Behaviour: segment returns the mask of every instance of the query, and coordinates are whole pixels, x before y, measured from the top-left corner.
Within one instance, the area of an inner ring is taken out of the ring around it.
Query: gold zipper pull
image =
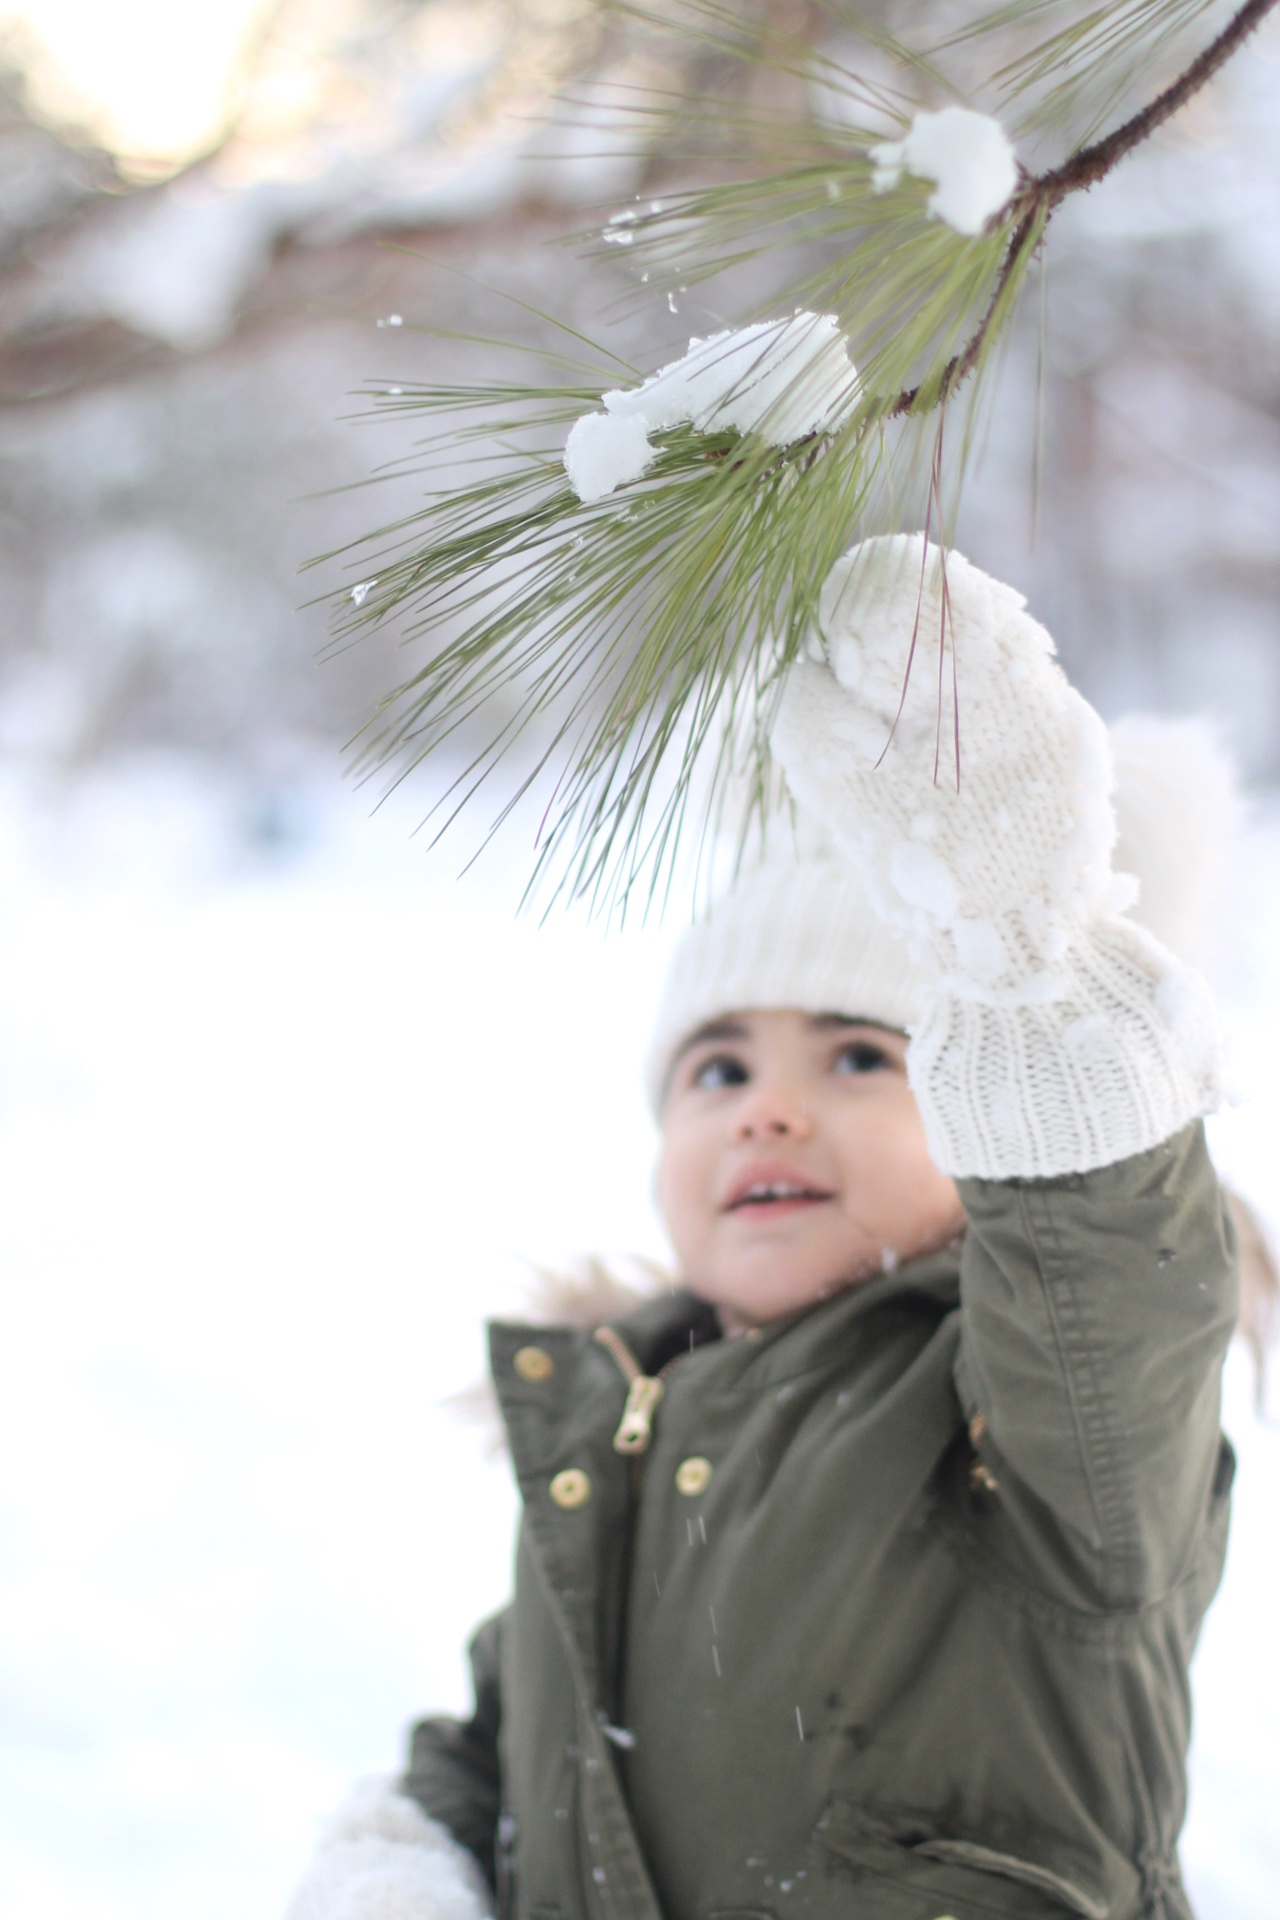
[[[653,1417],[665,1390],[662,1378],[645,1376],[627,1344],[612,1327],[600,1326],[593,1337],[610,1353],[629,1384],[624,1414],[613,1440],[614,1449],[625,1456],[643,1454],[651,1443]]]
[[[653,1418],[664,1391],[664,1383],[660,1378],[637,1375],[630,1382],[625,1409],[613,1441],[614,1450],[622,1454],[631,1455],[644,1453],[650,1444]]]

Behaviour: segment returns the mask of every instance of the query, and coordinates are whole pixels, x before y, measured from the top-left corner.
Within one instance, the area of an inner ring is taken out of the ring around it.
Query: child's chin
[[[802,1202],[791,1202],[765,1208],[743,1209],[729,1216],[741,1244],[745,1247],[758,1243],[772,1246],[817,1247],[831,1244],[831,1209]]]
[[[727,1307],[749,1319],[761,1322],[782,1318],[820,1304],[879,1271],[879,1262],[867,1260],[855,1273],[842,1266],[801,1264],[790,1270],[773,1262],[768,1271],[757,1274],[748,1272],[723,1277],[716,1291],[716,1304]]]
[[[746,1272],[754,1259],[776,1270],[780,1262],[784,1273],[799,1280],[809,1276],[817,1284],[818,1278],[853,1270],[869,1250],[859,1242],[855,1247],[846,1243],[846,1236],[833,1232],[831,1213],[814,1211],[798,1211],[744,1227],[730,1256],[739,1258]]]

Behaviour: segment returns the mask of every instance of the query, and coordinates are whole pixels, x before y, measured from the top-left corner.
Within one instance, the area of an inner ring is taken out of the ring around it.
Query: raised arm
[[[908,1070],[937,1165],[957,1179],[971,1225],[962,1266],[962,1343],[957,1386],[1001,1510],[1051,1585],[1069,1587],[1082,1604],[1135,1605],[1181,1578],[1219,1475],[1218,1369],[1234,1315],[1234,1249],[1197,1119],[1216,1102],[1217,1037],[1207,987],[1131,918],[1109,859],[1115,836],[1106,727],[1058,669],[1049,635],[1028,616],[1019,595],[917,537],[866,542],[837,566],[823,596],[821,632],[784,687],[773,741],[791,788],[857,867],[879,913],[903,933],[931,983],[908,1053]]]
[[[1214,1511],[1229,1490],[1232,1458],[1219,1432],[1219,1370],[1237,1316],[1234,1237],[1199,1124],[1194,1122],[1165,1143],[1102,1169],[1052,1180],[1006,1183],[966,1180],[959,1186],[970,1224],[962,1262],[962,1336],[956,1383],[981,1463],[979,1487],[989,1480],[990,1531],[1024,1562],[1030,1552],[1037,1582],[1071,1605],[1132,1609],[1162,1600],[1195,1571]]]

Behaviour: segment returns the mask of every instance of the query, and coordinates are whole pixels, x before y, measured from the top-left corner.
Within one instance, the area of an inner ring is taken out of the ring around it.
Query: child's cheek
[[[716,1149],[704,1130],[678,1114],[668,1119],[654,1172],[654,1202],[682,1267],[687,1271],[705,1249],[721,1216],[716,1205]]]
[[[677,1116],[668,1121],[660,1145],[653,1183],[656,1208],[679,1260],[685,1263],[691,1250],[690,1239],[697,1212],[697,1183],[689,1142],[685,1137],[685,1131]]]

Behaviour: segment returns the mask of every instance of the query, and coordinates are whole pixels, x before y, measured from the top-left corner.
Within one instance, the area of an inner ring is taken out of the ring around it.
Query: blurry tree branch
[[[1062,164],[1024,181],[996,220],[1016,219],[1001,272],[985,314],[963,350],[949,362],[939,387],[928,402],[929,408],[942,406],[977,367],[984,343],[1000,310],[1005,293],[1027,249],[1041,244],[1052,213],[1072,194],[1091,189],[1180,110],[1218,72],[1275,7],[1278,0],[1250,0],[1187,68],[1146,106],[1105,137],[1085,147]],[[919,407],[921,392],[918,384],[903,390],[890,410],[894,417],[910,413]]]

